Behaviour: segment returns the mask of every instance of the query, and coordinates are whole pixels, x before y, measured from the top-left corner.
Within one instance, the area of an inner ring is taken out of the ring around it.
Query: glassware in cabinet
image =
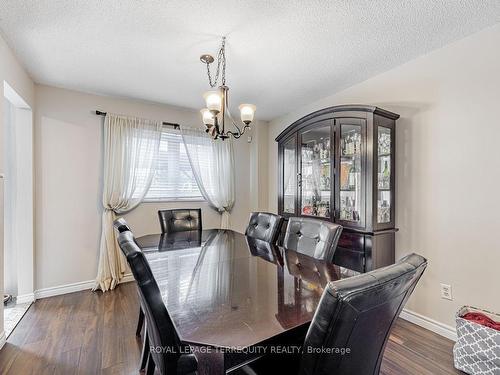
[[[300,213],[304,215],[330,218],[331,208],[331,126],[325,126],[306,131],[301,134],[301,144],[300,148],[301,158],[300,185],[301,196]]]
[[[283,212],[293,214],[295,213],[295,200],[297,184],[297,175],[296,152],[296,137],[293,137],[283,145],[283,182]]]
[[[391,172],[391,165],[392,157],[391,153],[392,147],[392,137],[391,128],[380,126],[378,128],[377,143],[377,193],[377,222],[381,224],[391,222],[391,208],[392,188],[391,183],[392,179]]]
[[[340,127],[341,131],[340,138],[340,174],[339,179],[340,197],[339,218],[344,221],[361,222],[362,209],[361,205],[362,201],[361,197],[362,191],[362,142],[362,129],[361,125],[356,125],[342,124]]]

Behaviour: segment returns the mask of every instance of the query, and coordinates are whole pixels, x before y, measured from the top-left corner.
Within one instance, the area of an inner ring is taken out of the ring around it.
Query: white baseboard
[[[5,331],[2,331],[0,335],[0,348],[1,350],[3,346],[4,346],[6,342],[6,338]]]
[[[30,303],[34,302],[35,298],[35,293],[33,292],[34,293],[29,293],[21,295],[18,295],[16,298],[16,303],[19,304]]]
[[[60,295],[76,292],[84,290],[88,290],[93,288],[95,284],[95,280],[86,281],[69,284],[46,288],[40,289],[35,291],[34,296],[37,299],[45,298]],[[127,282],[135,280],[134,279],[132,274],[126,274],[119,283],[123,283]]]
[[[400,315],[400,319],[401,318],[422,327],[431,331],[437,334],[447,338],[453,341],[457,341],[457,336],[456,329],[453,327],[439,322],[430,318],[417,313],[407,309],[403,309]]]

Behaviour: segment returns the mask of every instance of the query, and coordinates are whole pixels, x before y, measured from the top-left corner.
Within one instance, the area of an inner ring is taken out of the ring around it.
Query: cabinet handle
[[[299,173],[297,173],[297,178],[298,186],[301,187],[302,183],[302,175],[299,171]]]

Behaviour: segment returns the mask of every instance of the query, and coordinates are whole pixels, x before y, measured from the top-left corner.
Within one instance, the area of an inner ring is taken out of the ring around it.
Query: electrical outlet
[[[452,288],[451,285],[441,283],[440,285],[441,289],[441,298],[451,300],[453,300],[452,292]]]

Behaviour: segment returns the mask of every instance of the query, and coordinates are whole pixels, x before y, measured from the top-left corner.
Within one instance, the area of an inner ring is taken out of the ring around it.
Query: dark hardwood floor
[[[138,314],[138,301],[134,283],[121,284],[115,291],[104,293],[94,293],[86,291],[38,300],[30,308],[22,320],[13,332],[0,352],[0,374],[7,375],[50,374],[70,375],[71,374],[102,375],[117,374],[137,374],[141,345],[140,340],[135,337],[135,327]],[[423,374],[463,374],[453,368],[452,357],[452,342],[420,327],[400,319],[392,333],[385,355],[381,373],[385,375]]]

